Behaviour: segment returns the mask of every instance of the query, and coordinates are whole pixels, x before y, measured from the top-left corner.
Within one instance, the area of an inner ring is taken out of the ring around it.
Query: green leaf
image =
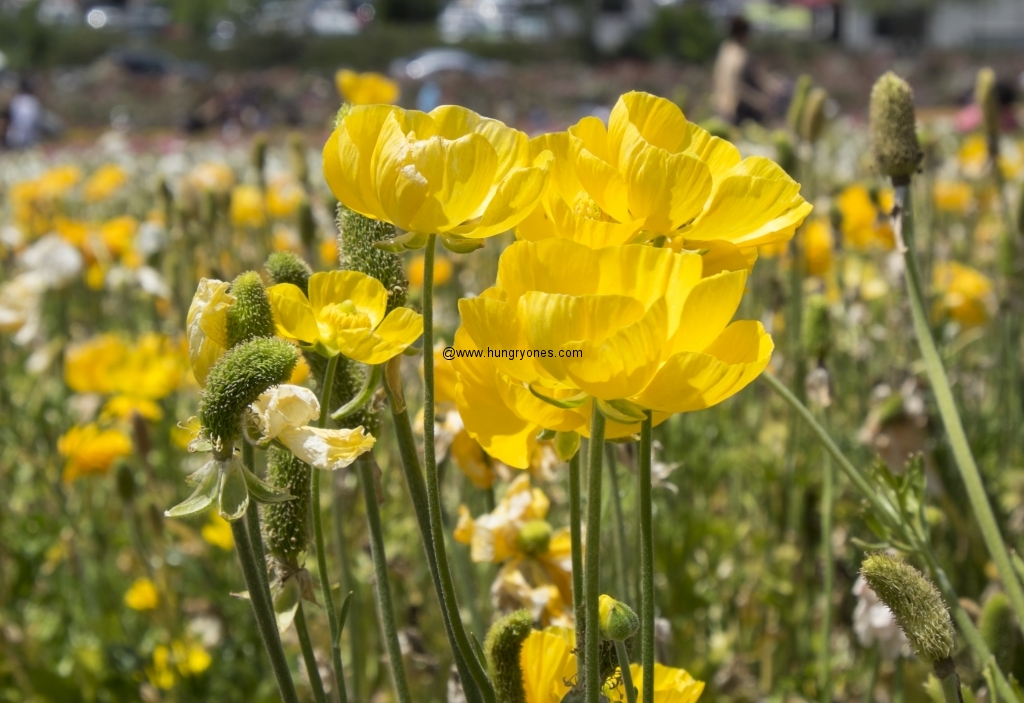
[[[339,642],[346,623],[351,603],[353,592],[350,591],[346,596],[342,604],[339,612],[337,621],[338,625],[338,632]]]
[[[561,461],[566,462],[570,460],[578,451],[581,443],[579,434],[573,430],[568,432],[557,432],[555,436],[554,448],[556,454]]]
[[[645,413],[642,407],[627,400],[614,400],[608,401],[597,399],[597,405],[601,412],[608,418],[616,422],[623,424],[634,424],[643,421],[646,417]]]
[[[250,497],[257,502],[264,503],[279,503],[294,499],[295,497],[267,483],[258,477],[243,466],[242,470],[245,481]]]
[[[218,496],[218,511],[225,520],[232,521],[239,519],[245,514],[249,503],[249,497],[243,468],[237,460],[230,460],[221,464],[220,473],[221,477]]]
[[[193,515],[204,512],[213,502],[217,496],[219,481],[219,472],[216,461],[210,461],[207,465],[193,476],[197,475],[202,471],[206,471],[198,486],[189,498],[165,512],[165,516],[179,518]]]
[[[562,409],[574,409],[580,407],[586,401],[588,396],[582,392],[576,395],[567,398],[557,399],[549,397],[538,392],[530,385],[529,390],[534,396],[549,404]]]
[[[553,430],[547,429],[543,429],[536,435],[535,439],[538,441],[548,441],[554,439],[557,433]]]
[[[297,612],[300,601],[300,590],[296,579],[288,579],[282,585],[272,601],[279,633],[283,635],[293,622]]]

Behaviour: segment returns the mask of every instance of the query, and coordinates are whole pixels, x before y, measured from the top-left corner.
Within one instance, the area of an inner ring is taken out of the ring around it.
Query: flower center
[[[612,221],[589,195],[586,191],[581,191],[577,195],[573,204],[573,212],[579,217],[601,221]]]
[[[320,312],[319,319],[334,333],[345,330],[366,329],[371,327],[370,318],[364,313],[359,311],[353,301],[346,300],[340,303],[331,303],[325,306]]]

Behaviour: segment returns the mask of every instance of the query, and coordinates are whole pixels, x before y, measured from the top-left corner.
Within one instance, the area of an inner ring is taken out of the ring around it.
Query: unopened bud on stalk
[[[820,363],[827,357],[831,348],[831,324],[829,310],[827,301],[823,295],[817,294],[809,297],[806,304],[803,328],[804,346],[808,355]]]
[[[799,135],[803,119],[803,115],[805,103],[813,85],[812,78],[806,74],[802,74],[797,80],[794,86],[793,94],[788,108],[786,117],[787,123],[794,134]]]
[[[358,271],[377,279],[382,283],[388,295],[387,312],[405,304],[408,285],[400,255],[374,247],[374,243],[388,241],[396,236],[394,225],[368,218],[343,207],[339,207],[338,217],[339,237],[338,244],[340,269]]]
[[[263,511],[263,534],[269,553],[294,569],[298,567],[298,558],[308,547],[308,527],[311,468],[287,450],[272,445],[267,454],[267,483],[295,497],[289,501],[266,505]]]
[[[998,154],[998,142],[1000,131],[999,104],[996,86],[996,76],[992,68],[984,67],[978,71],[975,87],[975,101],[982,114],[983,124],[988,141],[990,157],[995,158]]]
[[[205,434],[213,444],[216,453],[229,452],[232,444],[240,435],[241,419],[247,407],[258,399],[260,395],[270,387],[284,383],[290,378],[298,359],[298,351],[286,341],[274,338],[257,338],[241,344],[227,351],[212,368],[207,378],[206,385],[200,397],[200,421]]]
[[[923,157],[916,135],[915,116],[912,90],[908,84],[892,72],[888,72],[878,79],[872,90],[870,102],[870,126],[872,149],[881,173],[893,179],[894,184],[901,185],[908,183]]]
[[[562,461],[567,462],[578,452],[580,445],[580,435],[574,431],[556,432],[554,436],[554,446],[557,457]]]
[[[784,130],[778,130],[773,135],[773,141],[775,149],[775,161],[790,177],[795,177],[798,162],[795,149],[789,135]]]
[[[306,146],[305,141],[302,135],[297,133],[292,133],[288,139],[289,152],[291,161],[292,171],[295,178],[301,185],[308,186],[309,180],[309,173],[308,164],[306,156]]]
[[[517,537],[517,544],[524,553],[531,555],[538,555],[548,551],[552,534],[552,527],[546,520],[538,519],[529,521],[522,525]]]
[[[265,264],[266,271],[273,284],[290,283],[298,287],[304,294],[308,294],[308,279],[313,273],[311,267],[299,256],[291,252],[284,251],[274,253],[269,256]]]
[[[316,227],[312,209],[309,199],[304,196],[300,202],[297,211],[297,216],[300,239],[306,252],[312,252],[316,239]]]
[[[259,133],[252,140],[250,156],[251,164],[256,173],[259,185],[263,187],[265,183],[265,170],[268,141],[266,133]]]
[[[524,609],[512,613],[499,619],[488,631],[484,645],[484,650],[494,688],[497,703],[526,703],[520,656],[523,644],[532,631],[533,619],[529,611]]]
[[[274,337],[274,326],[272,309],[260,276],[255,272],[250,271],[241,274],[233,280],[230,291],[237,301],[227,310],[226,321],[229,347],[260,337]]]
[[[617,641],[624,641],[635,635],[639,628],[639,619],[635,612],[627,605],[618,601],[607,595],[602,594],[599,599],[599,620],[602,637],[608,640]]]
[[[986,602],[982,610],[979,625],[980,630],[985,643],[995,656],[998,666],[1005,672],[1010,672],[1013,668],[1019,637],[1018,626],[1007,597],[1002,593],[995,593]]]
[[[825,104],[828,98],[828,93],[820,87],[814,87],[807,96],[800,124],[800,136],[807,142],[813,144],[819,140],[825,125]]]
[[[951,658],[955,647],[955,634],[949,612],[940,594],[933,584],[914,568],[901,560],[886,554],[875,554],[866,558],[862,564],[861,572],[870,587],[892,612],[900,629],[904,632],[914,651],[921,659],[937,664]]]

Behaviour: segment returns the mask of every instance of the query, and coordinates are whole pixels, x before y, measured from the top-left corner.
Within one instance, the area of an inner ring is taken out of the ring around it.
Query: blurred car
[[[393,60],[389,66],[389,74],[396,79],[423,80],[442,72],[453,72],[466,73],[479,78],[497,77],[506,71],[506,64],[500,61],[485,59],[460,49],[444,48],[427,50],[409,57],[404,57]]]

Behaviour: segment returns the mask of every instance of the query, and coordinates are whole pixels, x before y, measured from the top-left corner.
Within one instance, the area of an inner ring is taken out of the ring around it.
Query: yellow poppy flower
[[[92,423],[82,426],[74,426],[58,440],[58,451],[66,460],[63,475],[64,482],[70,482],[82,476],[93,475],[101,475],[107,473],[115,460],[133,453],[133,446],[130,438],[121,431],[113,429],[101,430],[97,424]]]
[[[524,641],[520,653],[520,659],[526,703],[560,703],[571,688],[568,683],[575,682],[577,674],[577,660],[572,650],[573,645],[564,638],[548,630],[531,632]]]
[[[186,325],[190,359],[194,376],[200,385],[205,387],[205,381],[214,364],[226,351],[228,346],[227,311],[237,301],[229,291],[231,283],[212,279],[203,278],[199,282],[197,289],[187,314]]]
[[[467,428],[490,454],[515,467],[526,468],[537,428],[586,433],[591,407],[585,396],[607,402],[621,401],[653,411],[656,424],[672,413],[704,409],[729,398],[757,377],[769,361],[774,344],[759,323],[745,320],[729,324],[741,300],[747,277],[745,269],[702,277],[703,258],[699,254],[637,245],[593,249],[565,239],[514,243],[501,256],[496,286],[476,298],[459,300],[462,327],[456,334],[456,345],[481,349],[481,359],[456,358],[456,372],[461,376],[456,399]],[[612,423],[607,428],[609,439],[638,432],[639,422]]]
[[[994,288],[992,280],[974,268],[953,261],[946,263],[940,263],[935,266],[933,277],[933,287],[942,294],[935,306],[965,327],[974,327],[985,323],[990,318],[990,311],[994,305],[993,294]]]
[[[153,610],[159,605],[159,594],[153,582],[147,578],[141,578],[136,580],[125,594],[123,599],[126,606],[137,611]]]
[[[894,247],[894,235],[886,216],[892,207],[892,202],[884,202],[891,199],[891,193],[879,193],[881,208],[874,202],[867,188],[859,184],[854,184],[844,189],[836,199],[836,204],[841,214],[841,230],[845,246],[859,250],[869,250],[875,248],[890,250]]]
[[[704,682],[695,680],[686,670],[665,666],[655,662],[654,669],[654,703],[695,703],[701,695],[705,686]],[[621,703],[627,700],[626,693],[618,676],[614,679],[619,683],[615,686],[606,686],[605,692],[612,703]],[[634,685],[638,690],[637,700],[641,700],[643,689],[643,670],[640,665],[634,664],[630,666]]]
[[[338,92],[345,101],[353,105],[392,104],[396,103],[399,97],[400,91],[398,84],[380,73],[372,72],[359,73],[346,69],[341,69],[335,73],[335,81]]]
[[[827,220],[817,219],[807,225],[803,232],[803,241],[805,261],[807,274],[811,276],[821,277],[831,271],[834,258],[834,241],[831,230],[831,226]]]
[[[65,354],[65,381],[72,390],[79,393],[96,393],[109,394],[117,392],[118,388],[117,372],[129,354],[129,347],[123,338],[112,334],[103,334],[84,342],[70,347]]]
[[[212,662],[212,657],[203,647],[195,643],[178,640],[173,640],[170,647],[161,644],[155,647],[153,653],[153,667],[146,667],[146,674],[149,681],[153,686],[164,690],[168,690],[174,687],[178,676],[192,676],[200,674],[207,670]]]
[[[53,223],[54,230],[68,243],[80,248],[84,246],[89,235],[90,231],[90,227],[86,223],[61,217],[56,217]]]
[[[211,511],[209,522],[202,527],[201,533],[203,538],[206,542],[223,550],[230,551],[234,548],[234,540],[230,522],[222,518],[217,511]]]
[[[52,168],[42,174],[37,180],[38,196],[43,199],[51,200],[63,196],[81,180],[82,175],[79,167],[70,165]]]
[[[370,218],[387,221],[407,231],[425,234],[442,234],[479,239],[512,229],[533,209],[547,186],[549,153],[541,153],[532,158],[528,139],[523,133],[458,106],[440,106],[428,114],[384,105],[354,106],[328,139],[323,152],[325,178],[336,198],[347,207]]]
[[[962,181],[936,181],[933,188],[933,200],[937,210],[954,214],[965,215],[974,207],[974,193],[970,184]]]
[[[531,142],[532,151],[548,150],[553,154],[552,185],[540,206],[517,229],[517,237],[531,241],[562,236],[595,248],[663,235],[677,240],[676,248],[715,249],[720,241],[744,251],[790,238],[812,207],[799,196],[800,186],[772,161],[758,156],[742,159],[736,147],[687,121],[678,106],[668,100],[642,92],[631,92],[620,97],[611,113],[608,126],[595,117],[587,117],[563,133],[542,135]],[[737,258],[730,266],[746,266]]]
[[[231,195],[230,216],[232,224],[237,227],[250,228],[255,228],[263,226],[265,222],[265,215],[262,191],[258,187],[251,185],[239,185],[233,189]]]
[[[87,201],[96,202],[106,200],[119,191],[128,180],[128,174],[119,166],[115,164],[107,164],[100,167],[85,183],[83,187],[83,196]]]
[[[409,308],[398,307],[385,316],[387,294],[382,284],[374,278],[355,271],[332,271],[313,274],[308,281],[309,298],[294,284],[277,284],[267,291],[273,310],[277,333],[283,337],[314,348],[321,355],[330,357],[340,354],[365,364],[379,364],[399,354],[423,334],[423,317]]]
[[[271,218],[280,219],[291,217],[297,210],[305,194],[303,189],[294,179],[285,177],[273,180],[269,185],[266,198],[266,209]]]

